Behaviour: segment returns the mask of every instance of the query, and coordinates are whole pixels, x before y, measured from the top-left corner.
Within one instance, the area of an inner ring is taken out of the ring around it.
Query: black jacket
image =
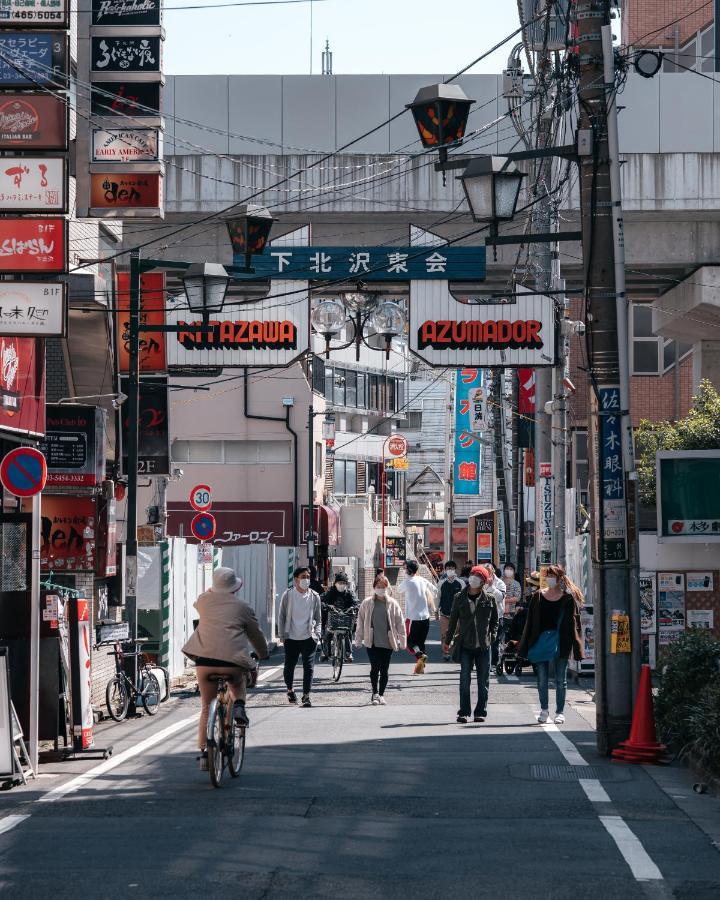
[[[328,605],[332,606],[341,611],[345,612],[358,607],[359,603],[358,599],[349,588],[344,593],[338,592],[333,584],[321,597],[323,607]]]
[[[445,578],[440,582],[440,594],[438,610],[443,615],[450,616],[454,600],[457,594],[462,590],[463,584],[456,577],[452,582]]]
[[[582,660],[584,656],[584,644],[582,634],[579,604],[572,594],[566,592],[557,602],[562,603],[563,618],[560,623],[559,634],[559,658],[568,659],[572,653],[575,660]],[[518,652],[522,657],[527,657],[528,649],[534,645],[538,639],[541,632],[540,613],[541,592],[536,592],[531,599],[528,609],[527,617]]]
[[[496,600],[483,591],[475,597],[475,615],[473,619],[468,597],[467,586],[456,595],[448,625],[448,639],[456,638],[464,648],[475,649],[476,634],[481,649],[489,648],[497,635],[498,625],[498,616]]]

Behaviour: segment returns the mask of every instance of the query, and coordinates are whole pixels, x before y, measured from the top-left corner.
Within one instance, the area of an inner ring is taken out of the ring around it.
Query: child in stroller
[[[506,623],[505,632],[505,642],[501,649],[496,671],[498,676],[504,673],[508,675],[512,674],[520,676],[524,667],[532,665],[529,661],[519,656],[517,651],[524,627],[527,615],[527,608],[526,601],[521,601],[517,604],[514,616]]]

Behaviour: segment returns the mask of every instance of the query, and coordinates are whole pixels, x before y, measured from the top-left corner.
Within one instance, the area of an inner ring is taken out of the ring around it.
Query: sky
[[[166,33],[163,67],[166,74],[310,74],[311,5],[313,28],[312,72],[317,75],[321,69],[321,53],[328,38],[333,52],[333,74],[394,73],[451,74],[470,62],[519,26],[516,0],[326,0],[288,5],[217,8],[193,10],[172,7],[204,5],[226,0],[166,0],[163,10]],[[501,71],[505,66],[513,40],[473,69],[474,73]]]

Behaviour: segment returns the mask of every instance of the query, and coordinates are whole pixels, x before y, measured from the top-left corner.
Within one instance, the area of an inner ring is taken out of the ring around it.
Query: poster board
[[[681,573],[667,573],[659,572],[657,576],[657,611],[658,645],[663,646],[674,642],[685,631],[685,576]]]

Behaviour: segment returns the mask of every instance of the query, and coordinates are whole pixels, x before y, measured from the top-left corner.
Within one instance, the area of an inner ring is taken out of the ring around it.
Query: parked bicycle
[[[345,656],[351,645],[352,634],[355,620],[355,615],[353,611],[343,612],[332,606],[328,606],[328,616],[326,634],[329,638],[328,647],[328,657],[331,664],[333,681],[338,682],[342,672]]]
[[[211,675],[210,680],[217,683],[217,695],[211,702],[208,711],[207,742],[208,765],[211,783],[219,789],[225,767],[229,770],[231,777],[237,778],[241,771],[245,754],[246,731],[249,726],[247,722],[235,720],[233,713],[234,702],[229,690],[227,676]],[[248,688],[256,687],[258,669],[257,662],[255,668],[247,673]],[[253,659],[257,660],[256,654],[251,654]]]
[[[145,653],[137,649],[133,652],[124,652],[122,642],[114,642],[112,651],[108,655],[114,656],[116,673],[106,686],[106,705],[111,718],[119,722],[126,718],[131,700],[136,706],[141,704],[147,714],[153,717],[159,710],[161,693],[158,679],[151,670],[149,659]],[[137,681],[134,685],[125,670],[125,659],[138,657]]]

